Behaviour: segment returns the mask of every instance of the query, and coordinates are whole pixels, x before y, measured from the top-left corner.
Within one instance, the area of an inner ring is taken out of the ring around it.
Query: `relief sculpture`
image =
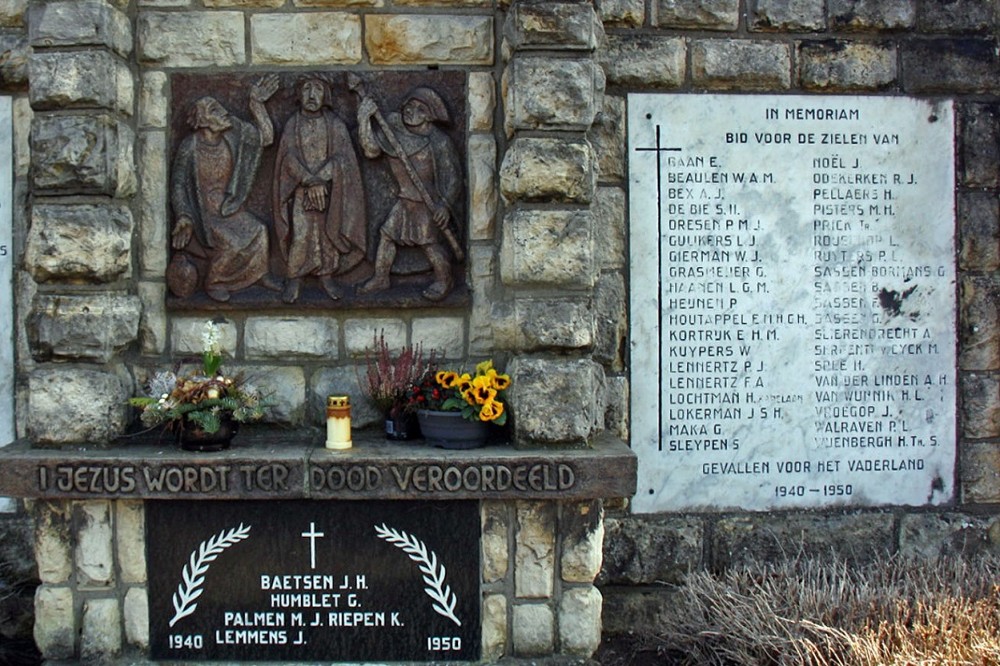
[[[355,306],[412,307],[466,304],[468,297],[465,274],[464,98],[464,78],[456,72],[396,73],[358,75],[339,73],[311,73],[222,76],[179,74],[173,76],[170,260],[167,270],[168,306],[180,309],[217,309],[221,307],[330,308]]]

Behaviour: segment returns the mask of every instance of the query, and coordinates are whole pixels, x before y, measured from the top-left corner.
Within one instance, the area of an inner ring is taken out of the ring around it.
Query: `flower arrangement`
[[[384,330],[378,334],[373,336],[373,347],[366,355],[366,368],[364,376],[359,378],[362,390],[375,406],[384,414],[388,414],[393,408],[406,406],[407,390],[422,378],[427,368],[435,359],[432,351],[429,361],[425,361],[422,344],[404,346],[397,354],[393,354],[385,340]]]
[[[408,395],[408,406],[414,410],[451,411],[460,411],[466,420],[487,422],[501,426],[506,423],[508,413],[504,404],[505,392],[511,384],[509,375],[498,372],[490,359],[477,365],[474,374],[462,373],[450,370],[428,370],[420,382],[412,386]]]
[[[245,380],[242,375],[228,376],[221,372],[222,354],[218,325],[210,321],[205,324],[201,370],[182,376],[170,371],[156,372],[147,383],[147,396],[131,398],[129,403],[141,410],[140,421],[150,428],[166,423],[169,428],[178,427],[183,428],[183,421],[187,420],[206,433],[212,434],[218,431],[225,417],[241,423],[259,420],[264,416],[268,403],[257,388]]]

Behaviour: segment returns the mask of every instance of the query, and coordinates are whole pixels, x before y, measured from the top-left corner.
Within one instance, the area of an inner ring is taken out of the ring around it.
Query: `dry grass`
[[[647,646],[662,656],[664,663],[730,666],[794,665],[799,666],[1000,666],[1000,559],[984,558],[971,561],[953,558],[934,562],[894,559],[863,567],[801,559],[777,565],[754,565],[719,576],[698,572],[687,577],[679,603],[671,613],[660,635],[648,638]]]

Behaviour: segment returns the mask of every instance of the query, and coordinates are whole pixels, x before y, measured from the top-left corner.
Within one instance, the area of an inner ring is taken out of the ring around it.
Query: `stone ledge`
[[[121,440],[106,446],[89,446],[42,449],[22,440],[0,450],[0,495],[49,499],[213,499],[421,500],[492,499],[568,500],[631,497],[636,489],[636,456],[621,440],[605,434],[589,449],[519,450],[502,444],[468,451],[443,450],[418,442],[389,442],[376,432],[353,432],[354,449],[334,452],[323,448],[323,433],[317,430],[283,431],[256,429],[238,436],[230,450],[214,453],[198,453],[179,450],[169,438],[147,437]]]

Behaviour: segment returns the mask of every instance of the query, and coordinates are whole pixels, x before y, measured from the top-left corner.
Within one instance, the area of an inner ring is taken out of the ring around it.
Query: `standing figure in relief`
[[[231,293],[259,283],[270,289],[280,289],[280,284],[269,275],[268,233],[264,222],[245,209],[244,205],[256,176],[263,148],[273,142],[273,128],[263,103],[278,89],[278,76],[270,75],[257,82],[251,89],[249,105],[255,123],[251,124],[229,114],[219,101],[212,97],[202,97],[195,102],[189,112],[188,124],[193,132],[182,141],[174,158],[171,180],[171,200],[176,221],[170,238],[176,256],[168,272],[168,279],[177,259],[186,253],[206,263],[203,287],[209,297],[218,301],[228,301]],[[184,291],[193,292],[196,279],[187,281]]]
[[[341,298],[342,292],[333,277],[351,269],[363,259],[366,251],[366,225],[364,193],[357,155],[344,122],[331,111],[332,95],[327,82],[315,77],[308,77],[299,84],[298,94],[300,109],[289,118],[282,133],[276,157],[273,195],[275,236],[286,280],[282,297],[285,303],[294,303],[299,296],[303,277],[316,276],[328,297],[334,300]]]
[[[398,187],[397,200],[380,228],[374,275],[358,291],[362,294],[376,293],[389,288],[391,271],[399,246],[419,247],[427,257],[433,272],[433,281],[421,294],[429,300],[438,301],[446,297],[453,287],[452,269],[445,241],[451,246],[456,259],[462,260],[461,250],[448,225],[462,191],[460,158],[454,144],[438,124],[449,123],[449,116],[442,98],[431,88],[418,87],[408,94],[399,113],[391,113],[384,119],[373,100],[363,94],[358,112],[359,140],[365,156],[372,159],[385,154]],[[378,123],[377,130],[373,125],[373,119]]]

